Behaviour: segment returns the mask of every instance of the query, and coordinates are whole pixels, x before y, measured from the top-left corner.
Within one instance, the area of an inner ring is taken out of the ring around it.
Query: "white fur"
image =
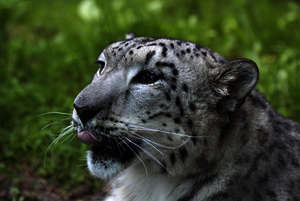
[[[121,164],[117,162],[110,160],[100,163],[101,162],[93,162],[92,159],[92,153],[93,152],[89,151],[87,153],[87,162],[88,168],[92,175],[93,175],[99,178],[107,180],[116,174],[121,170]],[[104,162],[106,166],[106,169],[103,164]]]

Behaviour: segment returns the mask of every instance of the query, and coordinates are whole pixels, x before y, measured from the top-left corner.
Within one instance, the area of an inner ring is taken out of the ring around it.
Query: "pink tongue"
[[[88,145],[94,145],[98,142],[97,141],[96,137],[89,132],[87,131],[83,131],[77,134],[79,140]]]

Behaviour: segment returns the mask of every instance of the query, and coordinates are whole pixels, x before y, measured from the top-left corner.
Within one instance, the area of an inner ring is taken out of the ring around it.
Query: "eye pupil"
[[[99,73],[100,75],[105,66],[105,62],[101,60],[97,60],[95,63],[98,65],[99,69]]]
[[[148,70],[144,70],[140,72],[133,78],[132,83],[149,84],[154,83],[160,79],[160,77],[153,72]]]

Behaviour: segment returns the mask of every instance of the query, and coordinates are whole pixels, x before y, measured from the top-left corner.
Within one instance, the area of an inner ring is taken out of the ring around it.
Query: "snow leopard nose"
[[[83,124],[85,125],[87,121],[95,117],[100,118],[107,117],[110,110],[113,102],[117,99],[120,94],[127,89],[125,80],[121,71],[120,73],[116,73],[109,76],[105,79],[100,79],[93,82],[86,86],[77,96],[74,102],[74,107],[76,111],[78,116]]]
[[[78,116],[83,124],[83,125],[87,124],[85,123],[92,118],[97,115],[98,111],[98,108],[92,105],[86,104],[82,97],[78,97],[80,98],[76,98],[74,102],[74,107],[76,111]]]

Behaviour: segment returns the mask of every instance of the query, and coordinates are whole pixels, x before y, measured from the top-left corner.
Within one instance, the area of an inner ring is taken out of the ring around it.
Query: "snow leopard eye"
[[[143,70],[140,72],[133,78],[132,83],[141,84],[152,84],[156,82],[161,79],[161,76],[158,75],[152,71],[148,70]]]
[[[101,60],[97,60],[95,63],[98,65],[99,69],[97,73],[99,77],[101,75],[103,70],[105,66],[105,61]]]

